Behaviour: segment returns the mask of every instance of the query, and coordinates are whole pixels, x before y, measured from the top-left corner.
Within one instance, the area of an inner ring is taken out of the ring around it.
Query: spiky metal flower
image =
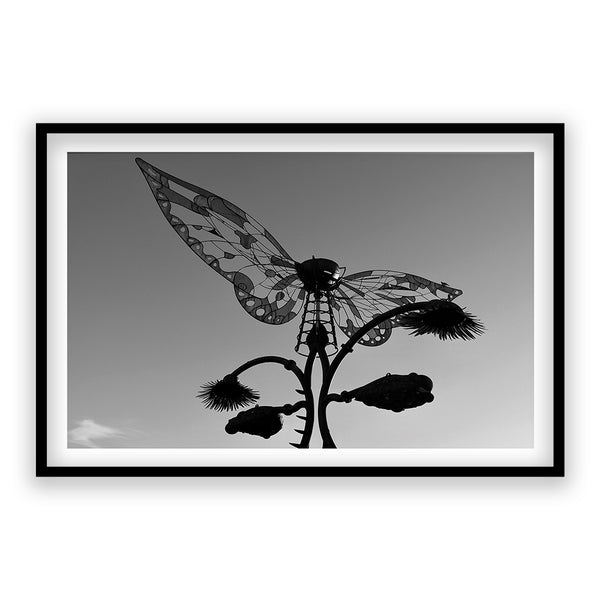
[[[239,382],[236,376],[227,376],[220,380],[210,382],[204,385],[197,396],[202,399],[207,408],[219,411],[226,411],[235,410],[255,403],[259,398],[259,394],[255,391]]]
[[[430,302],[430,307],[400,316],[397,321],[400,326],[410,330],[412,335],[434,334],[442,340],[451,339],[462,339],[466,340],[473,339],[484,332],[485,328],[481,322],[471,314],[466,312],[455,303],[443,300]]]
[[[241,412],[227,423],[225,430],[228,434],[245,433],[252,435],[256,435],[267,439],[279,432],[283,428],[282,407],[260,406],[257,406]]]
[[[353,392],[354,399],[367,405],[396,412],[400,412],[410,408],[414,408],[433,401],[434,397],[432,393],[433,383],[429,377],[415,373],[407,375],[389,374],[366,385]]]

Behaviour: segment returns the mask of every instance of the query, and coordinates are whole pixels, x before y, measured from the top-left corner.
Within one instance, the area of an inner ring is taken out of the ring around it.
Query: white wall
[[[296,6],[277,2],[11,3],[3,7],[1,119],[4,279],[3,310],[2,479],[0,530],[3,598],[145,598],[345,598],[475,599],[597,597],[595,547],[599,532],[598,435],[600,412],[595,384],[598,350],[598,167],[599,119],[597,17],[591,2],[472,2],[305,2]],[[568,249],[567,478],[563,480],[409,480],[112,480],[34,479],[33,277],[34,121],[265,121],[565,121],[567,125],[567,243]]]

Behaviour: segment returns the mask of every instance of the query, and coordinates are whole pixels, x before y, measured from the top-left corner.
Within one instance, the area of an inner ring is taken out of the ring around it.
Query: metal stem
[[[323,448],[336,448],[335,444],[329,430],[326,415],[326,411],[327,401],[319,401],[317,410],[319,429],[323,444]],[[325,351],[325,347],[321,345],[319,348],[318,352],[322,368],[323,384],[330,367],[329,359]]]
[[[316,354],[316,349],[311,349],[306,360],[303,377],[306,385],[303,389],[306,402],[306,418],[305,425],[299,447],[308,449],[310,442],[314,425],[315,415],[314,397],[313,396],[311,378],[312,380],[312,370]]]

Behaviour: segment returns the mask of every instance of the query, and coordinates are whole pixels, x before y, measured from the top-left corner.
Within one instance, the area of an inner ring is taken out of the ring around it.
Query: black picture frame
[[[200,124],[165,123],[38,123],[36,127],[36,259],[37,263],[36,320],[37,329],[36,440],[36,475],[42,477],[63,476],[160,477],[203,476],[281,476],[324,477],[356,476],[367,477],[395,476],[428,477],[468,476],[483,477],[560,477],[565,475],[564,325],[564,154],[565,132],[563,123],[415,123],[411,124],[381,123],[334,123],[328,124],[306,123],[266,123],[260,124],[226,123]],[[249,133],[384,134],[390,133],[407,134],[546,134],[552,136],[553,161],[553,274],[554,278],[553,305],[553,461],[549,466],[349,466],[300,466],[252,466],[58,466],[48,464],[48,416],[47,393],[48,361],[47,308],[48,280],[47,227],[48,135],[56,134],[209,134]]]

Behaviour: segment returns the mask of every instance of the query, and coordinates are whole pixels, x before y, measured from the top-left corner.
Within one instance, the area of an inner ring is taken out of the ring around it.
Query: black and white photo
[[[561,263],[553,260],[561,239],[562,126],[347,126],[146,126],[114,126],[101,135],[102,126],[39,126],[38,162],[48,156],[47,191],[37,197],[48,209],[48,349],[55,343],[63,351],[48,353],[47,453],[37,467],[42,474],[125,470],[131,474],[203,474],[209,469],[266,474],[416,474],[560,474],[561,470],[561,364],[555,364],[562,337],[556,303],[562,280]]]

